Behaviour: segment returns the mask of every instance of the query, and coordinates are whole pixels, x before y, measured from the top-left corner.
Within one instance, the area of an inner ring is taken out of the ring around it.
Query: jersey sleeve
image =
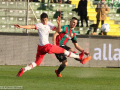
[[[51,22],[48,22],[49,27],[50,25],[50,30],[54,30],[53,31],[56,29],[56,25],[55,27]]]
[[[38,23],[34,25],[36,30],[39,29],[40,29],[41,26],[40,23]]]
[[[73,36],[71,40],[72,40],[73,43],[77,43],[77,40],[76,35],[73,31]]]

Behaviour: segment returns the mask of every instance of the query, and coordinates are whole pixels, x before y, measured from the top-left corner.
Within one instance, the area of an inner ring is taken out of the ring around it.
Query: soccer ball
[[[109,24],[104,24],[101,26],[101,30],[104,32],[109,32],[110,28]]]

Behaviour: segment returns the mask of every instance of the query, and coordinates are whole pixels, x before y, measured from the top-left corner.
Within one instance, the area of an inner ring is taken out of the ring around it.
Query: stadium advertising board
[[[113,39],[99,38],[91,37],[87,36],[86,38],[78,37],[77,36],[77,41],[80,46],[86,51],[89,51],[92,58],[89,62],[83,65],[80,62],[76,61],[72,58],[68,58],[68,66],[86,67],[120,67],[120,43],[119,38]],[[28,34],[30,35],[0,35],[1,40],[0,41],[0,65],[25,65],[30,63],[31,62],[35,61],[36,54],[37,50],[38,40],[38,35],[32,35]],[[44,58],[41,64],[41,66],[56,66],[60,65],[60,63],[56,58],[54,54],[47,54]],[[71,41],[69,41],[67,45],[69,46],[77,52],[79,53],[75,48]],[[52,43],[52,36],[51,34],[49,41],[50,39],[50,43]]]

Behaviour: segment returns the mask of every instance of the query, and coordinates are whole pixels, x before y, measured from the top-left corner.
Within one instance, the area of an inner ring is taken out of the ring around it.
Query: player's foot
[[[83,60],[80,61],[80,63],[84,64],[89,61],[91,60],[91,56],[87,56],[89,57],[83,59]]]
[[[21,77],[21,76],[24,72],[24,68],[21,68],[17,75],[17,77]]]
[[[55,70],[55,72],[57,76],[58,77],[62,77],[62,75],[57,73],[57,70]]]
[[[82,59],[84,55],[84,49],[79,55],[80,59],[78,60],[82,60]]]

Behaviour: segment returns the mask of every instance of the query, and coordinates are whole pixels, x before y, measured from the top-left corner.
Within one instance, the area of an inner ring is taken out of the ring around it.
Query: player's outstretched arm
[[[56,45],[56,39],[57,35],[59,35],[56,31],[53,35],[53,44]]]
[[[83,47],[82,49],[78,44],[79,43],[74,43],[75,48],[81,52],[83,51]],[[83,52],[86,53],[84,54],[88,56],[90,53],[88,52]]]
[[[54,30],[57,32],[61,32],[61,19],[58,15],[57,21],[58,27]]]
[[[33,25],[27,25],[23,26],[16,24],[13,25],[18,28],[31,29],[35,29],[35,26]]]

